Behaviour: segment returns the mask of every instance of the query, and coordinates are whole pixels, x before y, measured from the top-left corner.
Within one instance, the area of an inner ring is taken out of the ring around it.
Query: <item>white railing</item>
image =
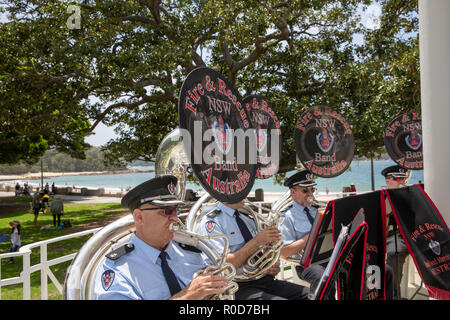
[[[47,248],[48,244],[62,241],[73,238],[85,236],[90,234],[94,234],[102,228],[96,228],[59,237],[37,242],[21,247],[18,252],[10,253],[0,254],[0,300],[2,287],[22,283],[23,285],[23,300],[31,300],[31,274],[38,271],[41,271],[41,300],[48,300],[48,277],[50,279],[60,293],[63,294],[63,285],[60,284],[51,270],[50,267],[73,259],[77,255],[74,253],[49,260],[47,257]],[[21,272],[19,277],[1,279],[1,260],[6,258],[23,256],[22,272]],[[40,263],[32,266],[30,264],[30,257],[33,249],[40,248]]]

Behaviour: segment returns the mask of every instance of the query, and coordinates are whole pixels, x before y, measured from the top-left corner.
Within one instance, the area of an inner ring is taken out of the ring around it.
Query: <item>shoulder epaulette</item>
[[[133,251],[134,249],[134,245],[130,243],[125,245],[124,245],[112,251],[106,255],[106,257],[112,260],[116,260],[125,255]]]
[[[194,252],[201,253],[202,251],[193,246],[186,244],[177,242],[182,249]]]
[[[293,204],[291,204],[289,205],[281,211],[283,213],[290,209],[291,207],[292,209]]]
[[[215,208],[213,209],[207,213],[206,212],[206,216],[208,216],[210,218],[214,218],[217,214],[221,213],[221,210],[217,208]]]

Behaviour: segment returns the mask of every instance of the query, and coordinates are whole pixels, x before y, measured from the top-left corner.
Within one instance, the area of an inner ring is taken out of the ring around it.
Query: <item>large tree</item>
[[[100,122],[117,128],[118,138],[111,140],[105,147],[105,157],[112,163],[136,160],[153,160],[159,143],[168,132],[177,126],[177,107],[179,90],[187,74],[196,67],[207,66],[224,73],[243,95],[260,93],[269,101],[282,122],[283,142],[282,171],[291,170],[295,164],[293,136],[295,122],[303,111],[316,104],[328,104],[343,113],[353,125],[359,156],[372,156],[383,151],[382,131],[387,121],[396,113],[420,108],[418,101],[417,10],[417,1],[379,1],[382,11],[380,27],[374,30],[365,28],[357,14],[374,1],[364,0],[296,0],[292,1],[270,0],[263,1],[149,0],[105,0],[77,1],[11,0],[6,2],[9,22],[0,24],[0,44],[2,48],[0,59],[0,146],[9,146],[14,157],[0,156],[0,162],[14,162],[21,158],[32,162],[50,146],[82,158],[88,145],[83,141]],[[67,23],[74,15],[66,11],[69,4],[78,4],[81,13],[80,28],[69,28]],[[364,40],[358,43],[354,41],[355,35],[361,35]]]

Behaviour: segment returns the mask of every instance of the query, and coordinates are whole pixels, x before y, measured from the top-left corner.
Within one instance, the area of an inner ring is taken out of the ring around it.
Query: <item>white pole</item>
[[[450,0],[419,0],[419,36],[421,83],[422,123],[424,163],[424,179],[425,189],[441,213],[446,223],[450,225],[450,93]]]
[[[47,259],[47,244],[43,243],[40,247],[41,277],[41,300],[48,300],[48,277],[47,270],[48,266]]]
[[[30,259],[31,251],[28,250],[23,256],[23,270],[20,276],[23,280],[23,300],[30,300],[31,298],[31,290],[30,269]]]

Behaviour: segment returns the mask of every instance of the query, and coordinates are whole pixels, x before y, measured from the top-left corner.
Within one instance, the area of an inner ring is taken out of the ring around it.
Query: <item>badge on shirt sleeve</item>
[[[111,286],[114,280],[115,276],[115,272],[111,270],[106,270],[102,275],[101,279],[104,290],[107,291]]]
[[[205,226],[207,231],[210,233],[213,231],[215,223],[213,222],[215,221],[210,220],[208,221],[207,221]]]

